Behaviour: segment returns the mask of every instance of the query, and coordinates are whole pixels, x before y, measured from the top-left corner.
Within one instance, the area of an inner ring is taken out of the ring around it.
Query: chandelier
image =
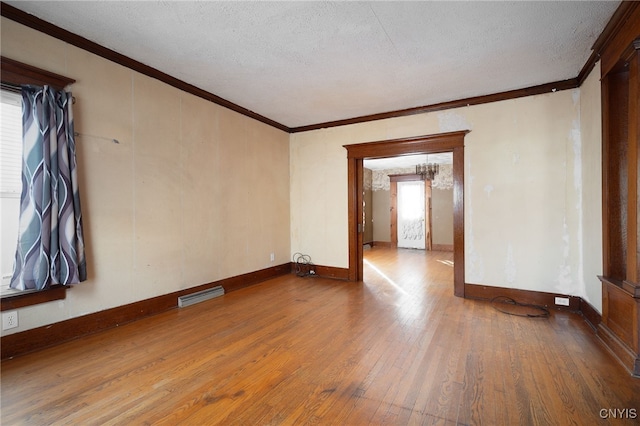
[[[420,164],[416,165],[416,174],[420,175],[422,180],[433,180],[435,176],[439,171],[439,165],[436,163],[428,163],[428,155],[426,164]]]

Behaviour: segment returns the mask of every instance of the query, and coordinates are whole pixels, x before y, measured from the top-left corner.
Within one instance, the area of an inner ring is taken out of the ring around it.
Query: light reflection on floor
[[[394,295],[384,291],[371,291],[380,300],[387,299],[385,303],[389,303],[388,299],[380,296],[386,295],[393,297],[393,305],[397,316],[403,323],[411,324],[420,319],[424,313],[424,308],[423,303],[426,290],[422,288],[413,293],[407,292],[401,285],[397,283],[367,259],[363,259],[364,264],[368,267],[380,277],[394,289],[398,292]],[[369,285],[366,279],[364,285]]]
[[[402,293],[407,296],[411,295],[408,293],[401,287],[397,284],[374,265],[372,263],[365,259],[363,259],[364,264],[365,264],[371,268],[379,275],[395,288]]]

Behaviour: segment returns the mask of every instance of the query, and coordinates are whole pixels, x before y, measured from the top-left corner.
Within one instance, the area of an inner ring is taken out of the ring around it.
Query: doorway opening
[[[407,155],[453,152],[453,217],[454,239],[454,292],[456,296],[464,297],[464,141],[464,137],[470,131],[460,131],[455,132],[349,145],[344,146],[348,153],[348,212],[349,246],[349,281],[362,281],[363,277],[363,163],[364,159],[384,158]]]
[[[427,243],[427,238],[431,232],[427,227],[425,201],[425,181],[419,180],[417,181],[397,182],[397,247],[399,248],[426,249]]]

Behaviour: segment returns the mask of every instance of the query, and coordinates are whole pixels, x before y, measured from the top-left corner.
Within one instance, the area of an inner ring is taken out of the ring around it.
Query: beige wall
[[[373,204],[373,225],[374,241],[385,242],[391,242],[390,224],[391,220],[391,214],[390,210],[391,206],[390,199],[390,190],[378,190],[373,192],[372,200]]]
[[[597,88],[590,84],[589,95],[582,99],[580,89],[563,91],[487,104],[306,132],[291,135],[291,250],[309,253],[317,264],[348,268],[347,203],[347,163],[344,145],[461,130],[471,130],[465,140],[465,270],[467,283],[567,294],[584,297],[598,308],[599,284],[592,274],[602,268],[585,264],[587,259],[597,259],[601,238],[599,227],[586,227],[586,210],[601,208],[596,202],[583,194],[599,193],[601,189],[593,175],[598,170],[583,168],[582,164],[594,164],[600,161],[597,136],[586,139],[581,137],[581,110],[589,110],[589,120],[595,119],[592,103],[598,103]],[[588,213],[590,223],[596,223],[596,213]]]
[[[80,136],[77,141],[81,192],[87,250],[89,280],[68,291],[66,300],[19,309],[19,327],[3,334],[13,333],[284,263],[290,262],[289,135],[281,131],[181,91],[104,59],[3,18],[1,30],[2,55],[76,79],[71,89],[77,101],[74,107],[76,131],[82,134],[119,139],[120,145],[93,136]],[[270,261],[270,253],[275,253],[275,261]]]
[[[602,159],[601,155],[602,133],[601,107],[600,64],[599,61],[595,68],[580,88],[580,110],[579,131],[574,133],[575,142],[573,146],[575,151],[580,151],[580,159],[575,169],[580,172],[576,179],[583,182],[579,189],[580,203],[583,207],[581,210],[580,225],[582,237],[581,245],[582,269],[578,271],[585,283],[585,291],[584,298],[599,311],[602,312],[602,294],[600,281],[596,277],[603,274],[602,233]]]
[[[448,189],[432,188],[432,244],[437,245],[453,245],[453,189]]]

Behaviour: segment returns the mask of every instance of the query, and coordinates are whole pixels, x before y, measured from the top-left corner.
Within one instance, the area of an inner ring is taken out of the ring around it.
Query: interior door
[[[397,225],[398,247],[404,248],[425,249],[426,236],[425,227],[425,192],[424,181],[409,181],[407,182],[398,182],[397,191],[397,210],[398,212]]]

